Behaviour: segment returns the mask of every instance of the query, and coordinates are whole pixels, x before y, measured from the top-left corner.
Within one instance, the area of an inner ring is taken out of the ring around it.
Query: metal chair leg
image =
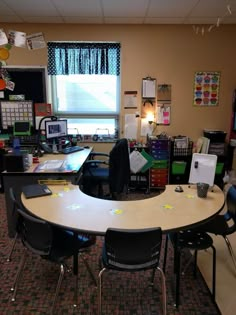
[[[27,254],[26,249],[24,253],[24,254],[21,259],[17,273],[15,279],[14,283],[11,289],[11,290],[13,293],[13,295],[11,301],[13,301],[14,302],[16,298],[16,295],[19,282],[21,276],[25,265],[26,257],[27,259]]]
[[[212,245],[211,247],[213,251],[213,260],[212,275],[212,292],[213,300],[215,301],[216,281],[216,250],[214,246]]]
[[[10,262],[11,261],[11,257],[16,244],[16,242],[18,238],[18,233],[16,232],[12,245],[10,252],[7,258],[7,262]]]
[[[74,308],[76,308],[78,304],[78,273],[74,275],[75,277],[75,282],[74,297],[74,305],[73,303]]]
[[[95,277],[87,261],[83,255],[81,253],[80,256],[82,259],[87,269],[88,273],[89,273],[92,280],[95,286],[97,287],[97,282]]]
[[[157,267],[157,269],[160,273],[161,274],[162,296],[162,301],[163,311],[163,315],[166,315],[167,314],[166,299],[167,301],[166,294],[166,282],[165,275],[163,271],[160,267]]]
[[[236,271],[236,260],[231,244],[227,236],[224,236],[224,239],[227,245],[227,247],[228,249],[233,262],[235,269]]]
[[[62,281],[64,277],[65,269],[65,267],[62,263],[60,266],[60,273],[57,285],[56,290],[54,297],[52,306],[51,311],[51,315],[53,315],[56,302],[58,294],[59,294],[60,289]]]
[[[166,264],[167,257],[168,243],[168,235],[166,235],[165,244],[164,254],[163,263],[163,270],[165,274]]]
[[[99,273],[98,278],[99,282],[98,289],[98,315],[101,315],[102,313],[102,306],[101,302],[102,298],[102,276],[103,272],[107,269],[105,268],[103,268]]]

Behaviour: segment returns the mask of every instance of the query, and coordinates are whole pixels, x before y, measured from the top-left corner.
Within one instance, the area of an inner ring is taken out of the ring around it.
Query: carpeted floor
[[[6,258],[12,241],[7,234],[5,205],[3,193],[0,196],[0,315],[6,315],[16,314],[29,315],[50,314],[50,309],[59,273],[59,266],[45,261],[38,257],[30,255],[27,262],[15,302],[11,302],[11,294],[10,289],[15,276],[22,252],[22,245],[19,240],[13,254],[12,261],[7,263]],[[103,315],[157,315],[162,314],[161,309],[161,295],[159,277],[156,277],[154,291],[149,286],[150,272],[134,273],[130,274],[126,273],[115,273],[110,271],[104,274],[103,289]],[[199,272],[197,279],[194,279],[190,267],[187,273],[181,278],[181,304],[178,310],[174,307],[174,293],[173,289],[174,285],[173,268],[173,252],[170,247],[168,255],[168,261],[166,273],[167,289],[167,315],[220,315],[218,308],[212,301],[207,287]],[[93,315],[97,314],[97,289],[91,282],[90,277],[82,261],[79,261],[79,294],[78,298],[79,304],[77,308],[73,308],[73,301],[74,279],[72,273],[67,273],[63,281],[56,307],[55,314],[66,314]],[[96,247],[95,245],[87,259],[95,275],[99,273],[98,260],[101,251],[102,237],[98,237]],[[187,251],[182,258],[183,264],[188,258],[190,254]],[[145,195],[136,195],[130,194],[129,198],[143,198]]]

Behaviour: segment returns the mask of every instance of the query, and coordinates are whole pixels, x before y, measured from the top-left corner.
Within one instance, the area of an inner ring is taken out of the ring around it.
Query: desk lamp
[[[42,118],[39,123],[38,132],[37,147],[37,156],[40,157],[43,155],[43,154],[40,147],[41,130],[41,126],[43,121],[47,119],[51,119],[51,121],[56,121],[57,119],[57,117],[52,115],[50,116],[46,116],[42,117]]]

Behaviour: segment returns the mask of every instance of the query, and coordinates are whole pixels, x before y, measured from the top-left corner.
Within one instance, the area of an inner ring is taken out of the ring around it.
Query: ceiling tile
[[[127,16],[134,17],[141,17],[145,16],[146,10],[148,6],[149,0],[137,0],[133,1],[121,0],[102,0],[104,15],[107,17],[129,17]]]
[[[193,7],[197,4],[199,0],[177,0],[179,1],[173,0],[165,0],[167,1],[159,0],[150,0],[150,4],[147,16],[152,17],[184,17],[189,14],[189,13]]]
[[[99,0],[65,0],[51,0],[55,5],[58,11],[61,15],[66,16],[78,16],[83,17],[81,16],[87,17],[91,16],[92,17],[102,16],[102,11]]]

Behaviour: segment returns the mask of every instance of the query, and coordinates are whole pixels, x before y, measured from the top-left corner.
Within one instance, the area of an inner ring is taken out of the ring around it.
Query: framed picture
[[[219,98],[220,76],[220,72],[202,71],[204,72],[197,72],[195,73],[194,82],[194,100],[193,105],[196,106],[200,107],[205,106],[217,106],[219,102]]]

